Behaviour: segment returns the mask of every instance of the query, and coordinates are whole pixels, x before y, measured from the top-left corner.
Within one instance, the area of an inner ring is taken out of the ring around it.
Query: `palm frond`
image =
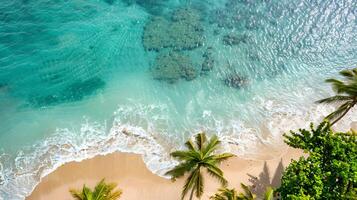
[[[83,200],[93,200],[93,193],[89,188],[84,185],[82,191],[83,196]]]
[[[264,195],[264,200],[273,200],[274,198],[274,190],[270,187],[268,187]]]
[[[227,184],[227,180],[223,177],[223,173],[222,170],[221,170],[217,167],[211,164],[207,164],[207,162],[204,166],[206,167],[208,174],[215,178],[224,186]]]
[[[82,192],[74,189],[70,189],[71,196],[76,200],[84,200],[84,196]]]
[[[346,102],[348,103],[345,103],[338,107],[337,110],[336,110],[327,116],[325,118],[329,120],[331,120],[335,119],[339,117],[345,112],[346,112],[347,108],[348,110],[351,105],[350,106],[350,102]]]
[[[195,151],[196,150],[194,146],[194,144],[190,138],[185,144],[186,147],[190,150]]]
[[[203,157],[209,156],[213,151],[217,149],[219,144],[220,144],[220,141],[219,141],[217,136],[215,135],[213,135],[210,140],[206,147],[204,148],[202,153],[203,155]]]
[[[175,151],[171,153],[171,156],[179,160],[184,161],[188,161],[194,159],[196,159],[200,157],[200,154],[198,152],[194,151],[190,151],[192,150],[188,151]]]
[[[194,190],[195,188],[193,187],[195,182],[197,182],[196,180],[198,176],[199,170],[197,169],[195,170],[191,173],[187,179],[185,184],[183,188],[181,199],[185,199],[184,198],[187,194],[190,189]]]
[[[202,133],[197,134],[196,137],[196,142],[198,149],[202,151],[204,147],[204,143],[205,143],[207,139],[206,134],[202,132]]]
[[[224,153],[222,154],[210,156],[212,157],[209,157],[217,163],[219,163],[224,161],[232,157],[235,157],[236,155],[229,153]]]
[[[182,177],[186,172],[190,172],[194,167],[195,169],[195,165],[198,165],[194,162],[183,162],[176,166],[172,169],[165,173],[165,175],[170,175],[174,181],[177,178]]]
[[[211,200],[236,200],[238,199],[238,195],[236,190],[234,189],[229,189],[225,187],[224,188],[220,188],[217,193],[213,196],[210,197]]]
[[[120,198],[123,192],[121,190],[117,190],[115,191],[110,193],[107,197],[108,200],[116,200]]]
[[[92,190],[85,185],[83,187],[81,191],[79,191],[71,189],[70,192],[73,198],[77,200],[115,200],[119,198],[121,196],[122,192],[121,190],[113,190],[117,187],[117,183],[105,183],[104,179],[102,179],[95,187],[93,192]]]
[[[350,80],[353,80],[357,78],[357,68],[350,70],[342,70],[340,73],[341,75]]]
[[[243,197],[244,197],[248,200],[252,200],[256,199],[256,195],[253,194],[248,186],[242,183],[241,184],[241,188],[242,188],[244,193],[241,193],[240,196]]]
[[[96,200],[100,198],[100,197],[105,195],[107,192],[106,184],[104,183],[104,179],[103,179],[95,186],[94,190],[93,195],[94,200]]]
[[[353,100],[353,97],[348,96],[336,95],[337,96],[330,97],[317,101],[317,103],[325,103],[329,104],[332,103],[336,103],[340,102]]]

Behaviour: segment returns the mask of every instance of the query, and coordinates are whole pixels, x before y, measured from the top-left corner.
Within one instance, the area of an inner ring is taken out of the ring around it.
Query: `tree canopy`
[[[315,128],[311,125],[311,130],[301,129],[297,132],[291,131],[290,134],[283,134],[286,139],[286,143],[292,147],[301,149],[310,155],[307,158],[303,157],[296,161],[292,161],[283,174],[281,187],[278,190],[281,194],[282,199],[309,199],[313,200],[326,199],[357,199],[357,134],[353,131],[345,133],[339,132],[335,132],[331,129],[331,125],[325,121]]]

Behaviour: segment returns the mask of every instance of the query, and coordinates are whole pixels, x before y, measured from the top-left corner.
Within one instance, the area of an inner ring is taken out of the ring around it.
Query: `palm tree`
[[[243,192],[238,194],[238,192],[234,189],[229,189],[225,187],[219,189],[217,193],[213,196],[210,197],[211,200],[254,200],[256,199],[256,195],[251,192],[250,188],[242,183],[241,182],[241,186],[243,190]],[[264,196],[263,200],[273,200],[274,190],[270,187],[268,187],[264,195]]]
[[[210,197],[211,200],[238,200],[238,192],[234,189],[229,189],[225,187],[218,189],[218,193],[217,193],[213,196]]]
[[[252,192],[248,186],[242,183],[241,184],[241,188],[243,189],[243,193],[240,193],[238,199],[239,200],[254,200],[256,199],[256,195],[252,193]]]
[[[218,164],[227,159],[235,155],[228,153],[218,154],[214,154],[214,151],[218,149],[220,142],[216,136],[212,136],[208,142],[205,133],[198,133],[195,138],[195,143],[190,140],[188,140],[185,144],[188,150],[182,151],[175,151],[171,153],[171,157],[172,156],[181,162],[171,170],[166,173],[166,175],[171,175],[173,182],[178,178],[183,176],[187,173],[189,173],[188,177],[183,188],[182,195],[182,200],[191,189],[190,200],[192,200],[194,193],[198,199],[202,196],[203,192],[204,185],[202,172],[204,168],[207,170],[208,174],[220,181],[222,185],[227,185],[227,180],[223,176],[223,172],[218,166]]]
[[[108,184],[104,182],[103,178],[95,187],[93,192],[92,190],[85,185],[83,186],[82,190],[77,190],[71,189],[70,192],[72,196],[75,200],[115,200],[119,199],[122,193],[122,191],[121,190],[117,190],[113,191],[117,186],[117,184],[115,183],[108,183]]]
[[[333,112],[326,117],[326,119],[330,120],[334,120],[330,124],[333,125],[347,114],[349,110],[357,104],[357,68],[350,70],[344,70],[339,73],[344,77],[345,80],[343,81],[335,79],[327,79],[326,82],[331,83],[333,88],[337,94],[337,95],[317,101],[319,103],[325,103],[329,104],[333,103],[337,103],[341,104],[337,109],[337,110]]]

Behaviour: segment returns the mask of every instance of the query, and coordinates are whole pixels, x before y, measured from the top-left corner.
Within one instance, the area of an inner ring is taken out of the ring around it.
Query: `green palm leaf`
[[[85,185],[83,187],[81,191],[71,189],[70,192],[73,198],[77,200],[115,200],[119,199],[123,191],[119,190],[113,190],[117,187],[117,183],[108,183],[110,184],[105,183],[104,179],[103,179],[95,186],[94,191],[93,191]]]
[[[166,171],[166,175],[170,175],[173,180],[180,177],[184,176],[185,174],[189,174],[184,185],[181,198],[184,199],[190,191],[190,200],[194,195],[199,198],[203,195],[204,189],[204,180],[202,172],[205,167],[210,175],[218,180],[224,185],[227,183],[226,179],[224,178],[222,170],[218,166],[219,163],[233,156],[233,154],[226,153],[222,154],[213,154],[219,147],[220,142],[216,136],[212,136],[208,142],[207,138],[205,133],[199,133],[194,137],[195,141],[188,140],[185,144],[188,150],[182,151],[175,151],[170,154],[180,162],[180,163],[172,169],[167,172]]]
[[[333,96],[328,98],[322,99],[316,102],[319,103],[328,103],[326,104],[333,103],[337,103],[347,101],[353,100],[353,97],[347,96],[335,95],[337,96]]]
[[[202,153],[202,151],[204,147],[204,143],[206,142],[207,138],[205,134],[206,133],[199,133],[201,134],[197,134],[196,137],[196,143],[198,148]]]
[[[334,90],[338,95],[337,95],[317,101],[317,103],[325,103],[329,104],[336,103],[340,103],[341,105],[333,112],[326,117],[327,120],[332,120],[331,125],[335,124],[337,122],[345,116],[349,111],[349,110],[357,104],[357,68],[350,70],[344,70],[339,73],[344,77],[345,80],[329,79],[326,80],[326,82],[331,83],[332,87]]]
[[[184,198],[190,189],[192,189],[191,193],[193,194],[195,187],[194,189],[194,184],[197,183],[196,179],[197,179],[199,171],[199,169],[195,169],[197,170],[193,171],[187,179],[185,184],[183,188],[182,195],[182,199],[184,199]]]
[[[274,190],[270,187],[268,187],[266,191],[264,196],[264,200],[273,200],[274,196]]]
[[[238,199],[245,200],[254,200],[256,199],[256,195],[253,194],[248,186],[242,183],[241,184],[241,188],[243,189],[243,193],[240,193],[240,194],[238,198]]]
[[[217,193],[213,196],[210,197],[211,200],[238,200],[238,194],[236,190],[235,189],[221,188],[220,188]]]
[[[168,171],[165,175],[170,175],[174,181],[177,178],[182,177],[186,172],[190,172],[194,166],[197,164],[194,162],[183,162],[185,163],[181,163],[173,168],[173,169]]]
[[[208,174],[215,178],[224,186],[227,184],[227,180],[223,177],[223,172],[217,167],[211,164],[206,164],[205,166],[207,170]]]

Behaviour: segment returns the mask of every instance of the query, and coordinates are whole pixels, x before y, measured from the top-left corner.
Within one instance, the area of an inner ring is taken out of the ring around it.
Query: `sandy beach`
[[[27,199],[28,200],[68,200],[72,199],[68,191],[71,188],[80,188],[85,184],[92,187],[99,181],[104,178],[109,182],[113,181],[118,183],[118,187],[124,192],[120,199],[127,200],[136,200],[140,199],[151,200],[179,200],[184,179],[180,179],[173,183],[172,181],[156,175],[147,169],[140,155],[127,153],[114,153],[103,156],[99,156],[79,162],[71,162],[62,166],[44,178]],[[304,154],[299,150],[289,148],[286,153],[279,157],[267,161],[261,160],[247,160],[236,157],[224,162],[221,166],[229,183],[229,187],[238,187],[241,182],[250,185],[255,185],[258,192],[267,185],[278,186],[283,167],[287,166],[292,159],[295,159]],[[210,196],[215,193],[219,186],[217,182],[205,174],[205,192],[202,198],[204,200],[209,199]],[[256,176],[257,179],[251,178]]]

